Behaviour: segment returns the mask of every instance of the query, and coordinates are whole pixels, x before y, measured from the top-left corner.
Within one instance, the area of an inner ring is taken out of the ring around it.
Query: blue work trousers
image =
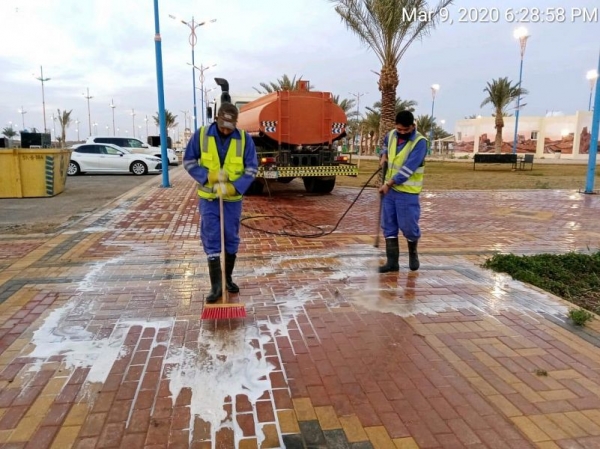
[[[421,235],[419,226],[420,212],[420,208],[419,195],[400,192],[390,189],[387,194],[383,196],[382,209],[381,225],[383,232],[384,238],[394,238],[399,236],[399,230],[407,240],[415,241],[419,239]]]
[[[201,217],[201,223],[200,236],[204,251],[208,257],[219,256],[221,251],[221,244],[220,223],[219,219],[220,211],[218,199],[212,200],[200,199],[199,204],[199,210]],[[240,221],[242,209],[242,201],[224,201],[224,219],[225,251],[229,254],[236,254],[240,243],[239,233],[240,229]]]

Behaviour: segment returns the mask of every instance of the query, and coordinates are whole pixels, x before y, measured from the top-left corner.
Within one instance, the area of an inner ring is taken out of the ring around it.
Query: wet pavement
[[[234,276],[242,291],[233,300],[244,303],[249,314],[244,320],[206,321],[199,320],[209,283],[204,254],[199,244],[197,202],[192,181],[180,166],[170,172],[172,188],[163,189],[153,179],[54,235],[0,235],[0,448],[9,448],[339,448],[600,448],[600,325],[596,319],[585,330],[573,328],[566,318],[569,304],[549,294],[479,267],[494,252],[534,253],[599,250],[600,197],[569,191],[491,191],[427,192],[422,195],[421,270],[409,273],[404,253],[399,274],[374,274],[385,250],[373,248],[378,194],[366,189],[336,228],[338,221],[360,190],[337,187],[330,196],[306,195],[298,182],[277,186],[274,196],[248,197],[244,204],[243,239]]]

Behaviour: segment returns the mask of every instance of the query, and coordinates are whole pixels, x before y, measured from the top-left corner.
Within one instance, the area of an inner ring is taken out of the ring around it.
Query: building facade
[[[575,159],[587,159],[590,151],[592,112],[586,111],[578,111],[575,115],[547,116],[532,117],[525,116],[519,117],[518,137],[516,148],[518,154],[534,154],[538,157],[554,157],[560,154],[560,157]],[[464,153],[495,153],[495,140],[496,136],[495,117],[478,117],[480,118],[459,120],[456,124],[455,133],[454,151]],[[502,132],[502,153],[511,153],[513,148],[515,117],[504,117],[504,126]],[[600,144],[596,143],[600,153]]]

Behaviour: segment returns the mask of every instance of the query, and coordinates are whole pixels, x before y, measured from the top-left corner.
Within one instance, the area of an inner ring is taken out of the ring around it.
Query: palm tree
[[[341,100],[339,95],[334,95],[332,99],[334,104],[338,105],[344,112],[347,116],[353,115],[355,116],[357,115],[356,111],[352,111],[356,103],[356,99],[347,99],[345,98]]]
[[[403,100],[399,97],[396,98],[394,113],[394,118],[397,113],[404,110],[407,110],[411,112],[415,112],[415,109],[418,103],[413,100]],[[382,105],[380,101],[376,101],[371,108],[367,107],[368,110],[373,111],[377,111],[381,112]]]
[[[478,118],[478,116],[474,114],[472,114],[468,116],[465,116],[465,119],[474,119]]]
[[[417,126],[418,132],[425,136],[429,136],[431,129],[432,131],[432,125],[435,130],[434,120],[432,116],[428,115],[420,115],[415,119]]]
[[[506,107],[520,96],[526,95],[528,91],[520,87],[517,83],[513,85],[506,76],[487,83],[486,87],[483,91],[488,95],[481,104],[481,107],[491,103],[494,108],[496,134],[495,141],[495,153],[501,153],[503,141],[502,136],[502,130],[504,126],[504,122],[503,118],[506,111]]]
[[[261,94],[267,94],[275,92],[284,91],[290,91],[298,89],[296,75],[295,75],[290,79],[288,75],[284,74],[281,78],[276,80],[276,82],[260,82],[261,89],[254,87],[252,88]],[[298,77],[298,81],[302,80],[302,76]],[[309,89],[314,87],[309,84]]]
[[[179,125],[176,121],[177,117],[177,115],[173,115],[170,111],[165,109],[165,113],[166,125],[167,129],[176,127]],[[153,117],[156,126],[160,126],[159,114],[157,112],[157,115]]]
[[[16,136],[17,132],[13,129],[12,125],[8,127],[6,127],[2,130],[2,134],[10,140],[11,139],[15,136]]]
[[[66,129],[68,128],[72,121],[70,117],[72,110],[68,111],[64,111],[61,113],[60,109],[57,109],[58,113],[58,117],[61,128],[61,137],[60,141],[61,143],[61,148],[63,148],[66,140]]]
[[[335,10],[339,15],[343,23],[352,31],[375,53],[382,66],[379,76],[378,87],[382,95],[381,108],[380,137],[394,127],[396,91],[399,82],[398,73],[398,65],[402,57],[413,42],[426,36],[435,27],[438,16],[454,0],[439,0],[438,6],[431,8],[426,0],[328,0],[335,4]]]

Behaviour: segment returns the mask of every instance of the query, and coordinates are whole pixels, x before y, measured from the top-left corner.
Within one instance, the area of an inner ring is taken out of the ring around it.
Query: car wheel
[[[67,175],[72,176],[78,175],[80,173],[80,169],[79,165],[75,162],[74,161],[70,161],[67,171]]]
[[[131,164],[130,170],[133,174],[138,175],[145,175],[148,171],[147,165],[140,161],[136,161]]]

